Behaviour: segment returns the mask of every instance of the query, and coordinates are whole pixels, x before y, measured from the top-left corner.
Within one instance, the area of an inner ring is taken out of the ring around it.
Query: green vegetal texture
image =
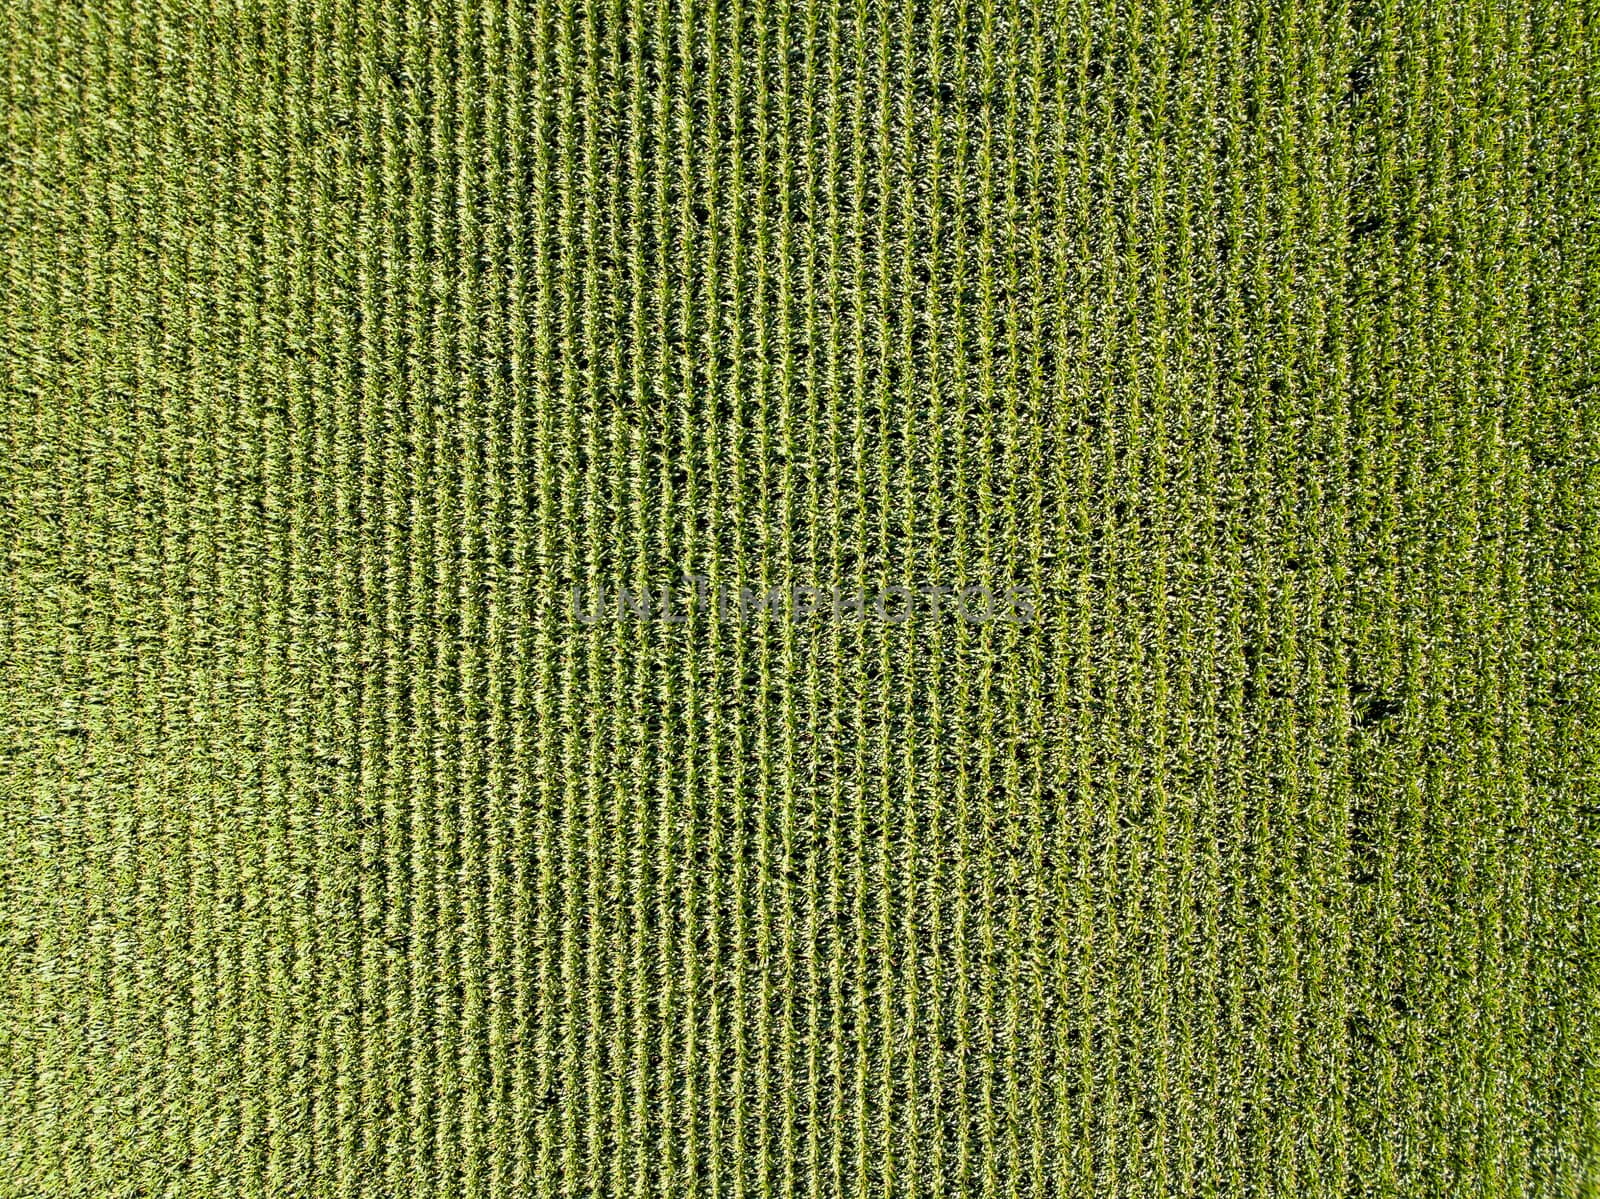
[[[1600,22],[1594,0],[1053,0],[11,0],[0,37],[0,1195],[617,1197],[1595,1196],[1600,1190]],[[722,588],[1031,585],[1036,622],[790,618],[574,619],[570,588],[657,587],[689,571]]]

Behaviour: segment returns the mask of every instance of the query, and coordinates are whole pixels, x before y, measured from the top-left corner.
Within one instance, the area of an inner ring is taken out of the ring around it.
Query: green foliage
[[[1600,28],[1575,0],[1325,3],[718,0],[443,0],[16,0],[5,12],[0,223],[0,1194],[331,1196],[1580,1196],[1600,1189],[1600,677]],[[572,589],[641,592],[692,574],[715,596],[977,585],[1037,595],[1034,621],[727,619],[703,603],[683,621],[572,619]]]

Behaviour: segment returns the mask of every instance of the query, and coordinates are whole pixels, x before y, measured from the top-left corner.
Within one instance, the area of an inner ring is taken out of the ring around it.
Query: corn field
[[[0,27],[0,1196],[705,1199],[1600,1196],[1600,11],[1592,0],[1044,0],[12,0]]]

